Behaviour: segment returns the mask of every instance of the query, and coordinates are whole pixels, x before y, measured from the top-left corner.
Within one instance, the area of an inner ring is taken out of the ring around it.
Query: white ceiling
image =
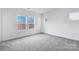
[[[28,10],[38,13],[43,14],[51,11],[52,9],[53,11],[57,8],[25,8]]]

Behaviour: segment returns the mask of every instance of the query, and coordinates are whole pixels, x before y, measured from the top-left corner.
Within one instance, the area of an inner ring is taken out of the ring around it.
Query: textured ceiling
[[[38,13],[43,14],[51,11],[52,9],[53,11],[57,8],[25,8],[28,10]]]

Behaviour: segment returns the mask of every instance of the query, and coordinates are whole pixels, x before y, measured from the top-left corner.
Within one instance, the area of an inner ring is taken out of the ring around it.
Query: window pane
[[[17,22],[21,24],[27,23],[26,22],[26,17],[24,16],[17,16]]]
[[[34,24],[30,24],[28,25],[29,29],[30,29],[34,28]]]
[[[28,24],[34,24],[34,16],[28,16],[28,21],[27,19]]]
[[[22,30],[26,30],[26,16],[17,16],[17,29],[18,31]]]

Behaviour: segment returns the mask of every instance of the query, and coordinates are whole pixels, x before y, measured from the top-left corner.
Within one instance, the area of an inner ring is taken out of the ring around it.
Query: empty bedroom
[[[79,51],[79,8],[0,8],[0,51]]]

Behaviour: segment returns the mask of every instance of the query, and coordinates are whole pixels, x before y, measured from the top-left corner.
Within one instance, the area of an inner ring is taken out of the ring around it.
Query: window
[[[79,20],[79,12],[73,12],[69,14],[69,19],[72,20]]]
[[[34,16],[28,16],[28,21],[27,19],[28,27],[29,29],[33,29],[34,27]]]
[[[17,30],[20,31],[26,30],[26,16],[17,16]]]
[[[33,16],[27,16],[29,17],[23,16],[17,16],[17,31],[27,31],[31,29],[34,29],[34,21],[35,17]]]

